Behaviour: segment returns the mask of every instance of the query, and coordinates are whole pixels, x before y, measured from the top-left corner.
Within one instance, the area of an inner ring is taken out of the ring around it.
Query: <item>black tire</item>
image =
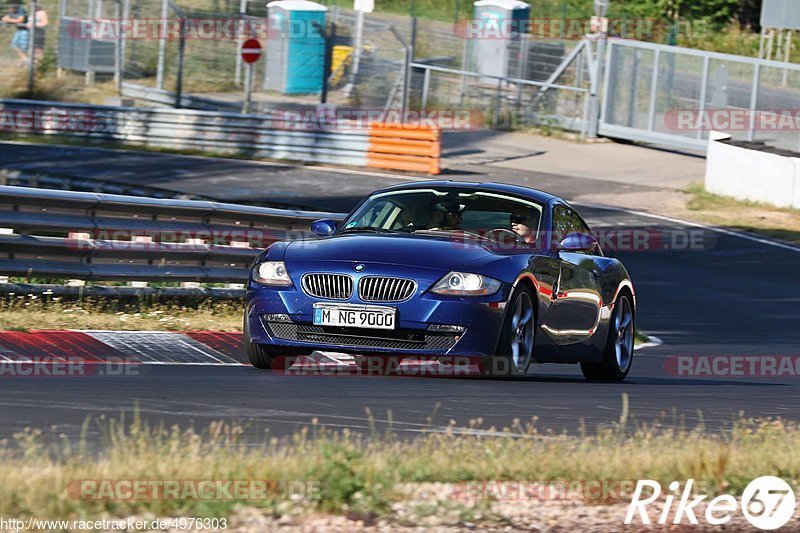
[[[251,339],[247,317],[245,316],[243,325],[244,341],[245,351],[249,361],[253,366],[260,369],[287,370],[291,367],[299,356],[307,356],[313,353],[313,349],[293,348],[282,348],[279,352],[263,345],[251,342]]]
[[[248,358],[252,366],[261,369],[271,369],[273,362],[273,355],[262,346],[248,341],[246,344]]]
[[[537,330],[536,320],[537,314],[537,300],[531,290],[527,286],[521,285],[514,291],[508,307],[499,342],[493,357],[481,365],[483,375],[490,377],[520,377],[526,375],[533,358],[533,352],[535,348],[535,337]],[[515,323],[515,317],[520,310],[520,305],[523,309],[523,318],[527,317],[521,331]],[[520,343],[525,346],[530,348],[520,352]],[[516,342],[518,354],[514,355],[514,346]],[[530,316],[526,313],[529,307]]]
[[[243,340],[246,354],[251,365],[260,369],[269,369],[272,367],[273,355],[261,345],[251,342],[251,336],[249,330],[249,325],[246,312],[243,321]]]
[[[635,312],[632,303],[632,299],[628,293],[621,293],[614,307],[614,311],[612,315],[602,361],[598,363],[581,362],[581,369],[585,379],[592,381],[622,381],[629,373],[633,363],[634,351]],[[629,334],[630,350],[626,357],[618,358],[618,345],[620,341],[627,344]],[[630,321],[629,326],[625,326],[625,332],[621,338],[619,325],[626,319],[619,315],[629,313]]]

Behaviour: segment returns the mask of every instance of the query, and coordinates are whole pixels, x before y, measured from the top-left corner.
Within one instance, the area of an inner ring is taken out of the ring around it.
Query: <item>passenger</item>
[[[440,230],[459,230],[463,219],[463,213],[467,205],[451,200],[445,200],[435,204],[429,225],[429,229]]]

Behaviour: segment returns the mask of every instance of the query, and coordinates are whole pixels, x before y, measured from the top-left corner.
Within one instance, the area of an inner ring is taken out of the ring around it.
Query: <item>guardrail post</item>
[[[235,84],[237,87],[241,85],[241,76],[242,64],[241,51],[245,37],[244,33],[245,27],[250,27],[245,24],[247,5],[247,0],[240,0],[239,13],[239,26],[237,30],[237,52],[235,60]]]
[[[167,40],[167,34],[166,30],[168,21],[167,18],[169,14],[168,10],[169,6],[168,4],[169,0],[162,0],[161,36],[160,37],[159,47],[157,63],[156,82],[156,89],[163,89],[164,85],[165,60],[166,56]]]
[[[518,79],[523,79],[525,75],[525,67],[527,62],[528,48],[528,39],[523,36],[521,36],[519,40],[520,44],[520,52],[517,76]],[[521,108],[523,87],[523,83],[517,83],[517,92],[515,106],[516,104],[516,112],[519,116],[521,113]],[[578,74],[580,77],[580,67],[578,70]]]
[[[28,51],[27,49],[29,63],[28,67],[28,97],[33,98],[34,85],[35,79],[35,68],[36,60],[35,56],[36,16],[37,5],[35,1],[32,0],[29,7],[30,11],[29,21],[32,27],[28,30]]]
[[[176,87],[176,95],[175,108],[181,109],[182,105],[183,75],[184,64],[185,44],[185,37],[184,33],[185,25],[185,19],[182,18],[180,22],[179,48],[178,59],[178,63]]]
[[[466,32],[466,39],[464,45],[464,49],[462,53],[462,60],[461,71],[468,71],[469,55],[471,43],[470,32]],[[467,79],[465,74],[461,74],[461,78],[459,92],[459,106],[463,108],[465,98],[467,90]]]
[[[424,76],[422,93],[421,110],[422,113],[425,113],[427,109],[427,103],[429,91],[431,70],[426,68],[424,72]]]
[[[657,101],[658,84],[657,84],[660,65],[660,50],[655,50],[653,69],[651,80],[651,84],[650,99],[648,109],[648,117],[647,128],[650,132],[654,129],[655,125],[656,105]],[[635,102],[631,101],[631,106],[633,106]]]
[[[417,20],[414,16],[411,21],[411,38],[410,42],[405,49],[406,68],[405,72],[403,102],[403,110],[404,114],[409,108],[410,94],[410,89],[412,70],[411,65],[414,61],[415,55],[415,45],[417,29]]]
[[[606,57],[607,29],[601,22],[601,27],[598,33],[597,48],[596,57],[594,63],[594,69],[595,73],[591,81],[589,126],[587,132],[587,136],[595,139],[598,135],[599,119],[601,111],[600,103],[601,79],[603,79],[604,66]],[[608,3],[602,0],[595,0],[596,16],[600,18],[604,17],[607,11]]]
[[[708,56],[703,57],[703,68],[701,78],[701,89],[699,106],[700,117],[706,111],[706,104],[708,84],[709,68],[710,60]],[[704,133],[701,127],[697,129],[697,138],[702,139]]]
[[[500,98],[501,90],[502,78],[498,78],[497,83],[493,105],[493,112],[492,110],[493,118],[493,127],[497,126],[499,120],[500,104]]]
[[[756,113],[758,102],[761,69],[761,65],[757,63],[754,67],[754,72],[751,91],[750,112],[747,140],[751,142],[754,141],[755,135],[755,129]]]

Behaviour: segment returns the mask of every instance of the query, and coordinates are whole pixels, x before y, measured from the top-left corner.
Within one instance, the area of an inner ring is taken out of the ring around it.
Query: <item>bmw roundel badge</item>
[[[362,272],[365,268],[366,267],[362,264],[356,264],[354,268],[356,272]]]

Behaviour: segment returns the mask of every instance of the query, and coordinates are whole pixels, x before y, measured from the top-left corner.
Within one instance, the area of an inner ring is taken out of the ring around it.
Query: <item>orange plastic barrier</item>
[[[383,123],[370,124],[367,166],[386,169],[401,170],[439,174],[441,157],[441,132],[439,128],[417,124]]]

